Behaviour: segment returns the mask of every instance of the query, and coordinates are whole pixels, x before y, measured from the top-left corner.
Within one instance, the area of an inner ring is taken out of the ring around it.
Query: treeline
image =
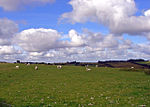
[[[81,62],[73,61],[69,62],[69,61],[61,63],[54,63],[40,62],[22,62],[19,60],[18,60],[15,62],[13,63],[19,63],[26,64],[30,63],[31,64],[40,64],[55,65],[74,65],[79,66],[92,65],[90,66],[102,64],[112,63],[115,62],[113,63],[118,62],[133,62],[131,63],[142,62],[147,61],[149,60],[139,59],[130,59],[128,60],[112,60],[104,61],[90,62]]]

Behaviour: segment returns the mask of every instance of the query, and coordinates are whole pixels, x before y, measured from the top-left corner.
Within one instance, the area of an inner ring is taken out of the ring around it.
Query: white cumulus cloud
[[[0,18],[0,46],[3,45],[11,45],[11,40],[18,31],[18,25],[13,21],[6,18]]]
[[[70,45],[73,46],[78,46],[83,45],[85,41],[82,39],[82,35],[80,35],[73,29],[71,30],[70,30],[68,35],[71,41],[70,40]]]
[[[70,47],[79,47],[85,45],[84,41],[82,37],[82,35],[80,35],[74,30],[73,29],[69,31],[69,32],[66,37],[67,40],[63,40],[63,35],[62,35],[57,31],[52,29],[48,29],[41,28],[37,29],[28,29],[21,32],[17,34],[16,35],[13,39],[13,43],[17,45],[23,49],[24,50],[28,52],[36,52],[49,51],[50,49],[54,49]]]
[[[25,30],[17,34],[14,39],[13,42],[18,45],[26,51],[32,52],[36,52],[47,51],[50,49],[52,49],[57,47],[61,44],[59,44],[59,40],[61,36],[59,34],[56,30],[48,29],[38,28],[40,29],[31,29]]]
[[[140,35],[145,32],[145,33],[150,32],[150,19],[149,14],[150,14],[149,10],[145,11],[144,15],[139,16],[135,16],[135,14],[137,10],[136,5],[134,0],[72,0],[68,3],[72,6],[73,10],[70,12],[62,14],[61,18],[63,21],[63,19],[68,21],[72,23],[80,23],[89,22],[87,21],[95,22],[101,24],[102,24],[107,27],[110,31],[111,33],[118,34],[120,35],[125,33],[128,34],[135,35],[139,34]]]
[[[14,34],[18,32],[18,25],[14,22],[6,18],[1,18],[0,21],[0,37],[1,39],[5,39],[12,38]]]
[[[145,16],[150,16],[150,9],[146,11],[144,13]]]
[[[16,54],[20,52],[18,51],[12,46],[0,46],[0,55],[7,55]]]
[[[11,46],[5,46],[5,45],[0,47],[0,53],[5,59],[9,58],[14,59],[18,58],[27,61],[43,61],[58,62],[71,61],[75,60],[80,61],[95,61],[100,60],[119,59],[140,58],[146,58],[150,57],[149,53],[150,53],[148,46],[149,46],[149,43],[145,44],[136,44],[132,42],[132,41],[119,36],[114,36],[116,35],[112,34],[105,35],[101,33],[94,33],[87,30],[83,33],[79,33],[75,30],[73,29],[68,32],[68,34],[63,35],[58,32],[58,31],[52,29],[48,29],[41,28],[37,29],[31,29],[25,30],[19,33],[17,33],[13,39],[13,45]],[[66,39],[61,39],[65,36]]]

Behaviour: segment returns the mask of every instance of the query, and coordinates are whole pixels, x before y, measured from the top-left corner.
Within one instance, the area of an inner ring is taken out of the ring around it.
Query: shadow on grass
[[[72,107],[73,106],[74,107],[78,107],[80,104],[76,102],[72,102],[64,101],[63,102],[56,104],[45,104],[43,103],[35,105],[29,104],[23,105],[20,107],[44,107],[42,106],[51,107],[55,107],[59,106],[59,107],[63,106],[67,106]],[[2,98],[0,98],[0,107],[16,107],[14,105],[8,104],[6,100]]]
[[[120,68],[120,71],[124,71],[133,72],[144,72],[146,70],[142,69],[138,69],[126,68]]]
[[[38,105],[31,105],[29,104],[28,106],[28,104],[24,106],[21,107],[65,107],[63,106],[68,107],[78,107],[79,105],[79,103],[75,102],[70,102],[64,101],[60,103],[55,104],[57,103],[53,104],[55,103],[50,104],[46,104],[42,103]]]
[[[72,107],[70,106],[78,107],[79,103],[75,102],[70,102],[64,101],[63,104],[67,106],[69,106]]]
[[[4,99],[0,98],[0,107],[13,107],[11,104],[7,104],[7,103]]]

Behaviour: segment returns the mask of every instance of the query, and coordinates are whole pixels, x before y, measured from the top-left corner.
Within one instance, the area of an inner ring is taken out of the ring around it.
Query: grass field
[[[15,66],[19,64],[0,64],[0,104],[5,103],[10,104],[16,107],[74,107],[85,107],[89,106],[98,107],[139,107],[142,105],[146,105],[146,107],[150,107],[150,76],[146,75],[142,72],[134,72],[120,71],[119,69],[107,68],[101,68],[91,67],[92,70],[88,72],[85,71],[85,67],[73,66],[65,66],[61,69],[57,69],[56,66],[44,65],[38,65],[39,70],[35,71],[34,69],[34,65],[27,66],[23,64],[20,64],[20,69],[16,69]]]
[[[144,62],[138,62],[138,63],[150,65],[150,61],[146,61]]]

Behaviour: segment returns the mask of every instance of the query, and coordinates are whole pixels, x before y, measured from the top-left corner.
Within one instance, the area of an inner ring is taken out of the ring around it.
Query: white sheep
[[[35,66],[35,70],[38,70],[38,66]]]
[[[60,69],[63,67],[61,65],[57,65],[57,68]]]
[[[16,66],[17,69],[19,69],[19,66]]]
[[[94,66],[97,67],[98,67],[98,65]]]
[[[31,65],[29,64],[31,63],[27,63],[27,66]]]
[[[133,67],[132,65],[131,69],[135,68]]]
[[[90,66],[88,65],[88,64],[84,66],[86,67]]]
[[[86,67],[86,71],[91,71],[91,69]]]

